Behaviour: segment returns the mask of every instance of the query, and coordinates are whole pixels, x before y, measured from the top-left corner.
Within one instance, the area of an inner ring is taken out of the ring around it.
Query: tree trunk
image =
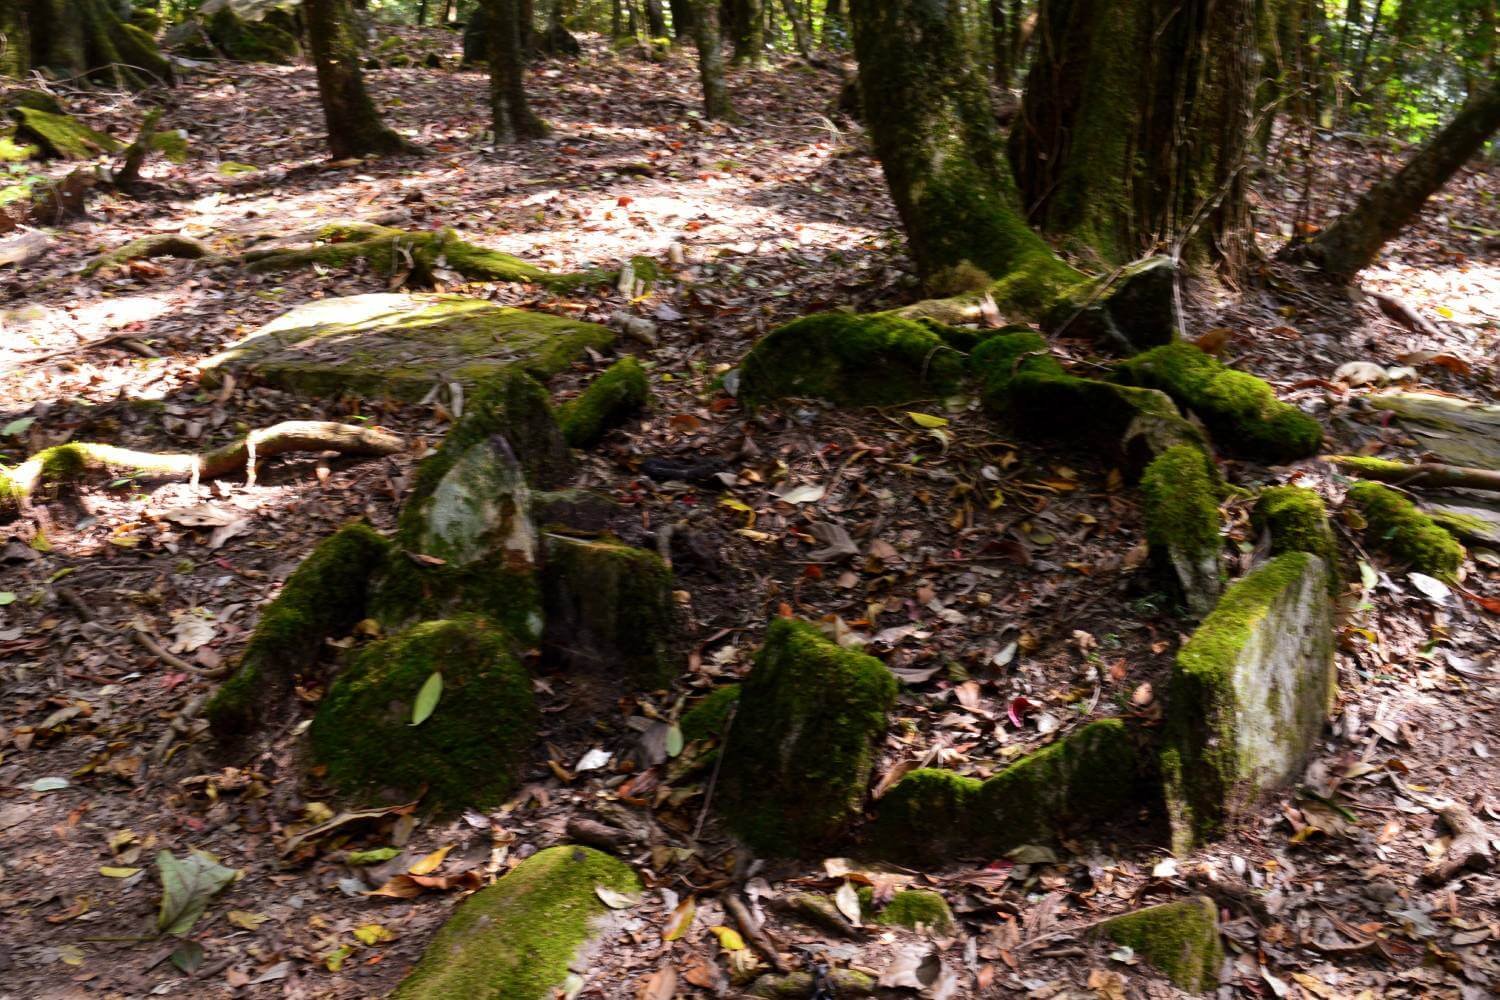
[[[783,0],[783,7],[790,22],[795,44],[799,55],[805,60],[810,62],[814,61],[810,28],[804,20],[795,0]]]
[[[0,75],[15,78],[24,77],[31,69],[31,40],[28,12],[24,5],[8,0],[0,0],[0,53]]]
[[[667,37],[667,28],[661,0],[645,0],[645,18],[650,38],[654,39]]]
[[[365,87],[360,66],[360,54],[353,28],[348,0],[305,0],[304,7],[311,53],[316,67],[320,97],[327,126],[330,152],[335,160],[366,155],[379,155],[414,151],[414,147],[384,125]]]
[[[761,0],[730,0],[731,19],[730,26],[733,47],[732,64],[758,66],[764,61],[764,13]]]
[[[941,294],[988,289],[1002,308],[1041,314],[1084,278],[1057,258],[1020,216],[1014,184],[996,128],[986,80],[972,66],[961,20],[943,4],[929,0],[850,0],[849,7],[867,125],[919,272],[930,289]]]
[[[992,64],[993,78],[996,84],[1003,89],[1009,87],[1011,76],[1011,39],[1007,29],[1007,21],[1005,11],[1005,0],[988,0],[991,30]]]
[[[669,5],[672,18],[672,31],[675,38],[681,39],[691,37],[693,22],[693,7],[692,0],[670,0]]]
[[[484,0],[486,12],[486,37],[490,74],[490,95],[494,141],[498,145],[540,138],[547,134],[547,127],[530,109],[525,89],[525,60],[521,40],[521,0]]]
[[[1192,262],[1220,261],[1236,272],[1245,265],[1251,247],[1243,178],[1258,70],[1253,0],[1043,0],[1035,54],[1028,74],[1021,115],[1011,137],[1010,154],[1029,219],[1046,231],[1066,236],[1077,253],[1095,253],[1103,263],[1119,265],[1150,252],[1180,253]]]
[[[827,0],[824,15],[821,34],[821,45],[826,49],[841,51],[848,47],[848,29],[843,0]]]
[[[60,77],[86,79],[112,86],[135,88],[173,82],[171,63],[161,54],[153,38],[140,28],[123,20],[108,0],[0,0],[0,26],[6,26],[8,40],[12,31],[19,32],[17,51],[0,53],[0,66],[8,64],[45,68]],[[24,42],[29,35],[29,52]]]
[[[694,39],[699,58],[700,75],[704,97],[705,114],[709,119],[732,120],[736,117],[730,101],[724,78],[724,61],[719,19],[720,13],[719,0],[695,0],[692,12]]]
[[[1354,206],[1309,242],[1289,249],[1290,255],[1314,262],[1328,277],[1340,282],[1350,282],[1359,271],[1374,261],[1383,245],[1400,232],[1419,212],[1428,198],[1446,183],[1500,127],[1500,83],[1491,83],[1487,89],[1476,91],[1452,121],[1428,141],[1398,172],[1372,185]]]

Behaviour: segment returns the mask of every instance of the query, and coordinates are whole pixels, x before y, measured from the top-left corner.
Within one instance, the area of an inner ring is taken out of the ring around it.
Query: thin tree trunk
[[[1487,89],[1476,91],[1452,121],[1428,141],[1398,172],[1374,184],[1358,202],[1308,243],[1290,249],[1290,255],[1315,262],[1329,278],[1347,283],[1376,259],[1383,245],[1399,233],[1420,211],[1428,198],[1446,183],[1500,127],[1500,83],[1491,83]]]
[[[784,9],[791,24],[795,45],[800,56],[810,62],[814,61],[810,28],[804,20],[795,0],[782,0]]]
[[[736,116],[731,104],[724,78],[724,61],[720,28],[720,13],[719,0],[695,0],[692,13],[694,39],[699,58],[700,76],[704,97],[705,114],[709,119],[734,120]]]
[[[330,153],[335,160],[371,154],[386,154],[414,151],[414,147],[384,125],[365,87],[360,67],[360,55],[352,24],[352,13],[346,0],[306,0],[304,7],[312,56],[316,66],[320,96],[327,125]]]
[[[759,66],[764,60],[764,13],[761,0],[731,0],[730,7],[733,14],[731,29],[733,45],[732,64]]]
[[[1005,0],[988,0],[992,39],[992,64],[993,79],[1000,88],[1009,88],[1011,75],[1011,39],[1007,29],[1007,21],[1005,11]]]
[[[28,12],[25,6],[12,0],[0,0],[0,47],[0,75],[16,78],[24,77],[30,69],[31,36],[29,26]]]
[[[418,9],[417,26],[425,26],[428,12],[428,0],[420,0]]]
[[[844,9],[843,0],[828,0],[825,8],[821,36],[821,45],[826,49],[842,51],[848,47],[848,27]]]
[[[645,18],[650,38],[654,39],[667,37],[667,28],[661,0],[645,0]]]
[[[1378,36],[1381,23],[1381,16],[1382,4],[1376,3],[1373,8],[1370,26],[1363,40],[1356,65],[1352,77],[1351,90],[1356,97],[1362,97],[1364,88],[1364,78],[1368,63],[1368,59],[1374,42]]]
[[[692,0],[668,0],[672,18],[672,33],[675,38],[680,39],[691,37],[693,21],[693,7]]]
[[[543,137],[547,134],[547,127],[530,109],[525,88],[525,60],[521,40],[521,0],[484,0],[486,12],[486,37],[490,74],[490,93],[493,131],[495,144],[505,144]]]

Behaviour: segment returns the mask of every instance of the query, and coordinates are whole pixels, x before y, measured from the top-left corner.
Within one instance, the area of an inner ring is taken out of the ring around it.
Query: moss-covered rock
[[[215,46],[228,58],[236,61],[287,64],[295,62],[300,53],[300,45],[296,37],[276,25],[263,21],[250,20],[239,16],[230,8],[224,7],[212,14],[207,21],[207,31]]]
[[[881,856],[904,864],[935,863],[959,856],[997,856],[1027,843],[1054,844],[1065,829],[1115,821],[1139,808],[1142,784],[1138,750],[1121,720],[1111,719],[1092,722],[1052,745],[1024,757],[984,782],[939,769],[919,769],[904,777],[882,798],[870,840],[872,848]]]
[[[1219,969],[1224,957],[1219,931],[1217,906],[1209,897],[1200,896],[1192,899],[1157,905],[1106,920],[1098,926],[1098,933],[1121,945],[1128,947],[1166,975],[1176,986],[1190,993],[1199,993],[1212,989],[1218,982]]]
[[[884,926],[898,926],[910,929],[924,928],[942,934],[951,933],[955,926],[953,914],[943,896],[935,891],[923,889],[909,889],[897,891],[883,906],[875,906],[873,888],[865,887],[858,891],[863,920],[868,923]]]
[[[533,513],[535,521],[541,530],[593,534],[602,533],[621,514],[622,507],[608,496],[597,492],[581,489],[533,492]]]
[[[530,677],[515,655],[509,635],[480,617],[423,622],[362,650],[335,680],[319,707],[310,731],[313,754],[325,766],[328,780],[347,794],[364,801],[409,800],[425,787],[424,805],[446,814],[467,807],[484,809],[499,804],[514,790],[521,757],[536,735],[537,717]],[[434,674],[441,675],[441,694],[429,718],[413,726],[413,708],[419,692]]]
[[[490,886],[467,898],[437,932],[414,969],[393,993],[393,1000],[551,1000],[566,978],[571,964],[610,913],[595,890],[601,886],[619,894],[638,894],[641,882],[626,863],[590,848],[563,845],[538,852]]]
[[[889,315],[859,315],[831,312],[801,318],[774,330],[755,344],[743,360],[740,398],[753,406],[787,397],[811,397],[825,399],[839,405],[886,405],[950,396],[959,390],[964,367],[963,357],[926,324]]]
[[[1210,612],[1222,589],[1223,566],[1218,507],[1224,487],[1210,458],[1194,445],[1177,445],[1160,454],[1148,466],[1140,482],[1146,533],[1154,564],[1194,614],[1201,616]]]
[[[1333,610],[1323,559],[1306,552],[1290,552],[1274,558],[1232,585],[1175,659],[1168,698],[1167,727],[1161,765],[1175,850],[1186,851],[1198,842],[1218,836],[1265,793],[1296,777],[1330,710],[1335,693]]]
[[[803,1000],[816,995],[814,976],[810,971],[796,971],[783,974],[769,974],[759,977],[750,987],[750,995],[767,1000]],[[876,979],[855,969],[838,968],[829,970],[827,978],[838,997],[861,997],[874,995],[877,988]]]
[[[1312,490],[1294,486],[1279,486],[1263,490],[1258,497],[1252,513],[1252,524],[1257,530],[1266,532],[1270,538],[1270,556],[1297,551],[1313,553],[1322,559],[1328,571],[1330,586],[1336,593],[1339,581],[1339,559],[1337,543],[1322,498]]]
[[[721,738],[730,720],[730,712],[737,706],[741,691],[739,684],[728,684],[716,688],[686,711],[680,720],[679,727],[685,741],[689,742]]]
[[[1428,393],[1397,393],[1374,395],[1368,401],[1373,408],[1394,413],[1402,422],[1402,426],[1422,445],[1422,450],[1434,453],[1442,461],[1454,465],[1500,470],[1500,403],[1482,403]]]
[[[513,366],[538,378],[547,379],[584,356],[588,349],[603,350],[614,342],[615,333],[602,326],[524,310],[501,307],[484,300],[452,295],[376,293],[311,302],[296,308],[199,364],[205,383],[215,385],[225,371],[245,371],[281,388],[311,395],[333,396],[348,393],[415,401],[424,397],[436,383],[457,382],[471,389]]]
[[[1065,324],[1069,336],[1087,336],[1106,343],[1128,355],[1171,343],[1177,338],[1174,307],[1177,266],[1169,256],[1155,256],[1122,268],[1106,291],[1080,309],[1073,301],[1061,303],[1044,322],[1050,330]]]
[[[1379,483],[1361,481],[1352,485],[1348,492],[1348,499],[1358,510],[1366,522],[1366,537],[1415,570],[1437,577],[1451,579],[1456,577],[1465,555],[1462,545],[1447,531],[1397,491]]]
[[[235,674],[209,699],[204,712],[215,734],[224,737],[242,734],[289,692],[295,674],[314,665],[324,646],[324,639],[345,633],[365,616],[368,582],[386,557],[389,546],[385,539],[363,523],[345,527],[318,545],[288,578],[277,597],[263,609]]]
[[[1155,348],[1121,363],[1116,374],[1130,384],[1158,389],[1198,415],[1218,442],[1252,457],[1272,462],[1288,462],[1316,454],[1322,442],[1322,427],[1314,418],[1278,400],[1267,382],[1246,373],[1233,370],[1192,345],[1178,343]]]
[[[672,573],[656,553],[607,540],[592,541],[553,535],[547,537],[543,586],[546,627],[544,646],[558,662],[568,668],[621,675],[631,685],[648,689],[666,686],[676,674],[669,652],[675,618]]]
[[[828,641],[812,624],[779,617],[770,623],[764,644],[743,686],[722,764],[717,802],[730,826],[757,852],[775,856],[801,856],[825,848],[859,814],[875,759],[875,745],[884,732],[898,690],[894,675],[878,660]]]
[[[607,431],[622,424],[645,407],[649,398],[649,387],[646,372],[635,358],[627,356],[618,360],[591,382],[580,395],[559,407],[558,418],[567,442],[574,447],[587,448],[597,443]]]
[[[20,141],[36,145],[44,156],[72,160],[89,160],[106,153],[118,152],[124,144],[111,136],[88,127],[71,116],[19,105],[11,110],[17,122],[16,136]]]

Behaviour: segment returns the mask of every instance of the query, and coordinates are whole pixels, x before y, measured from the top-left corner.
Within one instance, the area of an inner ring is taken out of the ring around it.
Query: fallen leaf
[[[158,931],[177,936],[187,934],[203,913],[209,900],[235,880],[241,874],[236,870],[220,865],[214,857],[204,852],[195,850],[181,860],[164,849],[157,856],[156,861],[163,887],[163,892],[157,922]]]
[[[425,856],[410,866],[408,870],[409,874],[421,876],[428,875],[439,868],[454,845],[447,845]]]
[[[631,908],[639,904],[641,900],[640,894],[629,894],[619,892],[601,884],[596,886],[595,891],[599,899],[611,909],[620,910]]]
[[[668,941],[674,941],[683,937],[691,927],[695,916],[696,910],[695,898],[691,895],[684,898],[673,911],[662,934],[663,940]]]
[[[413,705],[411,726],[418,726],[432,715],[441,697],[443,689],[443,681],[441,672],[434,671],[426,680],[419,691]]]

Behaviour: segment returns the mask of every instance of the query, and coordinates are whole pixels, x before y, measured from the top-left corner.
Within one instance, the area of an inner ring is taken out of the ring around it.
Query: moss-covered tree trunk
[[[8,52],[0,55],[2,66],[21,59],[32,67],[45,68],[57,76],[131,88],[171,83],[173,78],[171,66],[148,33],[122,19],[110,0],[0,0],[0,23],[13,23],[21,29],[18,38],[23,44],[13,56]]]
[[[510,143],[543,137],[547,134],[546,125],[531,111],[525,89],[525,61],[521,38],[521,13],[518,0],[484,0],[487,14],[486,31],[490,69],[490,98],[494,139],[497,144]]]
[[[304,7],[311,53],[316,67],[320,97],[327,127],[330,152],[334,159],[412,151],[413,147],[383,123],[365,86],[360,66],[360,56],[348,0],[306,0]]]
[[[961,21],[946,4],[932,0],[851,0],[849,8],[867,123],[894,202],[901,217],[918,270],[930,288],[941,294],[989,289],[1017,312],[1041,312],[1054,305],[1064,290],[1082,281],[1083,276],[1058,259],[1019,214],[1015,187],[996,128],[986,80],[974,67]]]
[[[1244,177],[1259,60],[1253,0],[1042,0],[1036,44],[1020,116],[1011,136],[1010,155],[1029,220],[1045,231],[1068,236],[1077,253],[1095,253],[1104,264],[1120,264],[1151,252],[1180,253],[1191,262],[1225,261],[1232,270],[1244,266],[1250,248]]]
[[[29,73],[31,62],[30,58],[31,40],[29,25],[29,13],[24,5],[14,0],[0,0],[0,76],[19,78]]]
[[[1012,39],[1008,30],[1005,9],[1005,0],[988,0],[991,36],[992,62],[992,73],[995,83],[1002,88],[1009,88],[1011,76],[1011,57]]]
[[[1500,129],[1500,81],[1474,93],[1456,117],[1423,146],[1398,172],[1374,184],[1355,205],[1305,245],[1295,248],[1292,254],[1313,261],[1333,280],[1346,282],[1375,260],[1382,246],[1401,231],[1416,215],[1429,198]]]
[[[847,49],[849,32],[843,0],[828,0],[824,10],[820,41],[823,49],[842,50]]]
[[[704,98],[705,113],[710,119],[732,120],[735,116],[726,87],[724,73],[724,60],[720,27],[720,9],[718,0],[695,0],[692,13],[694,40],[698,52],[700,76]]]
[[[734,65],[758,66],[764,61],[765,33],[765,20],[762,0],[729,0],[730,30],[733,45],[732,61]]]

